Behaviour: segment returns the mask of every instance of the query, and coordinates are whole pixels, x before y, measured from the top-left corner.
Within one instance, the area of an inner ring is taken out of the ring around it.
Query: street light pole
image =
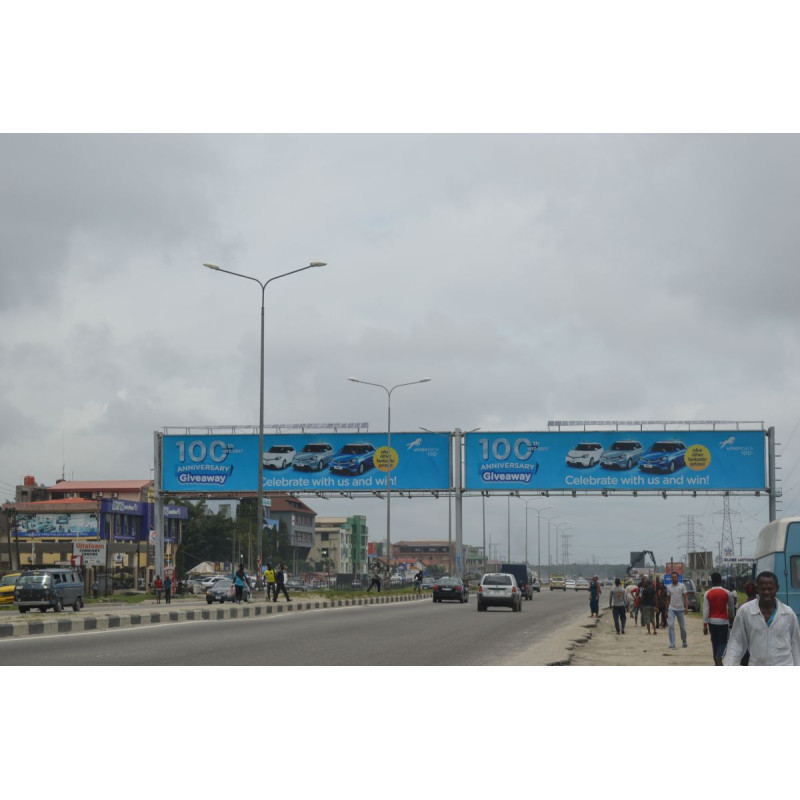
[[[259,429],[259,437],[257,475],[257,560],[258,566],[257,587],[261,588],[262,574],[261,576],[263,532],[263,449],[264,427],[264,360],[265,338],[265,292],[267,285],[273,281],[308,269],[326,266],[326,262],[310,262],[307,266],[274,276],[265,281],[246,275],[225,269],[213,263],[204,262],[203,266],[213,270],[225,273],[253,281],[261,287],[260,359]]]
[[[391,474],[393,467],[393,461],[391,445],[391,395],[394,390],[403,386],[407,386],[429,382],[431,378],[424,378],[414,381],[395,385],[389,388],[381,384],[364,381],[349,376],[348,381],[377,387],[383,389],[387,395],[387,496],[386,511],[387,515],[386,528],[386,548],[387,578],[391,578],[390,563],[391,536],[390,532],[391,518],[390,514],[391,494]]]
[[[526,534],[525,538],[526,542],[526,565],[528,562],[528,511],[533,510],[537,513],[537,544],[538,548],[537,559],[537,571],[541,571],[540,554],[540,515],[543,510],[551,509],[554,507],[547,506],[540,509],[529,507],[528,502],[525,503],[526,516]]]

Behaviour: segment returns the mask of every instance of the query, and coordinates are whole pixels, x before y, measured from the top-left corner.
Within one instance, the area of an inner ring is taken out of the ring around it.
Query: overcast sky
[[[26,474],[47,485],[59,479],[135,479],[152,477],[154,431],[169,426],[257,424],[260,291],[255,284],[202,268],[204,260],[264,279],[321,259],[329,266],[276,281],[267,289],[266,423],[368,421],[372,433],[386,428],[386,397],[383,391],[347,382],[348,375],[388,386],[429,376],[432,382],[397,390],[392,401],[392,430],[544,431],[549,420],[741,420],[776,426],[782,459],[782,514],[800,511],[796,351],[800,337],[796,311],[800,140],[792,135],[60,135],[4,135],[0,140],[0,223],[4,250],[0,318],[7,389],[0,400],[0,488],[7,499]],[[570,556],[586,562],[625,561],[630,550],[649,549],[663,560],[685,552],[690,518],[697,546],[717,550],[723,523],[721,498],[552,498],[528,503],[568,525]],[[392,538],[447,538],[447,500],[399,499],[393,505]],[[314,500],[308,502],[320,515],[367,514],[372,539],[385,538],[385,505],[377,499]],[[768,513],[764,498],[731,498],[733,534],[746,556]],[[509,502],[499,495],[486,501],[487,542],[500,557],[507,551]],[[524,555],[525,503],[515,498],[510,502],[511,557]],[[480,498],[464,504],[464,542],[481,545],[484,534]],[[531,514],[530,561],[536,561],[535,514]]]
[[[256,285],[202,268],[205,260],[265,279],[320,259],[329,266],[275,282],[267,291],[267,422],[367,421],[372,433],[385,430],[386,404],[382,391],[346,382],[349,375],[388,385],[430,376],[432,382],[398,390],[392,401],[393,430],[542,430],[551,419],[753,419],[776,427],[781,448],[782,514],[800,511],[800,414],[797,410],[798,138],[764,133],[796,130],[797,29],[794,3],[672,3],[668,9],[629,0],[561,4],[499,0],[491,4],[409,0],[401,6],[353,0],[329,3],[181,2],[45,2],[4,7],[3,122],[0,138],[0,366],[0,500],[26,475],[48,485],[59,479],[149,478],[153,463],[153,431],[169,426],[258,423],[259,295]],[[340,669],[331,692],[308,691],[305,671],[256,672],[219,671],[213,700],[206,679],[179,692],[170,672],[129,673],[155,702],[152,718],[241,697],[260,719],[262,699],[318,731],[333,720],[345,748],[358,740],[367,781],[372,771],[390,796],[441,782],[441,764],[420,751],[430,719],[449,713],[480,722],[479,706],[530,710],[539,786],[561,781],[576,752],[596,756],[596,726],[574,721],[618,718],[617,693],[597,692],[596,672],[536,671],[540,692],[530,692],[530,671],[458,673],[464,687],[440,693],[441,673],[416,670],[395,674],[404,692],[381,703],[374,689],[387,675]],[[721,498],[580,498],[530,502],[568,524],[572,557],[623,562],[631,550],[651,549],[662,562],[684,550],[690,518],[697,546],[716,550],[722,529]],[[447,537],[447,500],[395,500],[391,538]],[[511,508],[512,557],[524,555],[524,502],[499,496],[486,500],[487,538],[499,556],[505,553]],[[767,516],[767,498],[732,498],[730,524],[746,555]],[[308,501],[320,515],[366,513],[374,540],[386,534],[382,500]],[[396,742],[415,771],[398,782],[391,736],[362,737],[378,706],[386,728],[409,733]],[[65,135],[65,132],[318,131],[328,135]],[[480,545],[483,536],[480,498],[464,502],[464,541]],[[705,681],[669,675],[687,709],[707,696]],[[593,758],[593,790],[603,798],[617,791],[619,774]],[[461,770],[473,786],[495,781],[492,741],[486,740],[481,767]],[[319,774],[338,774],[344,751],[335,746],[318,750]],[[299,775],[279,737],[269,770]],[[111,778],[119,772],[115,751],[93,762]],[[645,762],[626,765],[628,783],[649,778]],[[753,131],[756,135],[670,135],[686,131]],[[354,132],[440,132],[435,135],[350,135]],[[497,765],[508,768],[507,738],[501,737]],[[449,763],[463,765],[463,749],[455,744]],[[254,775],[236,740],[236,760]]]

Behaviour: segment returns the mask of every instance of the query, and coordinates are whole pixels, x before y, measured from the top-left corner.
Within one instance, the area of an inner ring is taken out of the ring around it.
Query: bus
[[[771,522],[761,530],[756,543],[754,572],[756,576],[763,571],[771,571],[778,577],[779,585],[777,596],[783,603],[791,607],[798,616],[800,616],[800,517],[788,517]]]

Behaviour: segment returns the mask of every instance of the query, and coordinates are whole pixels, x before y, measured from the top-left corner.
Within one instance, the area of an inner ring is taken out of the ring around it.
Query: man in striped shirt
[[[715,666],[722,666],[724,656],[728,641],[729,630],[734,620],[734,595],[722,586],[722,577],[720,573],[715,572],[711,574],[712,587],[705,593],[703,613],[703,634],[711,636],[712,653]]]

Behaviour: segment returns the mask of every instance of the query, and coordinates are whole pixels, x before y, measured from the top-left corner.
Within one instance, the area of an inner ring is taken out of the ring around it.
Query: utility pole
[[[722,569],[724,559],[734,557],[735,553],[731,519],[730,502],[729,497],[726,493],[723,498],[723,511],[714,513],[723,513],[722,533],[720,543],[719,566]]]
[[[569,562],[569,541],[573,535],[564,533],[565,534],[561,534],[562,552],[562,563],[565,567]]]
[[[685,516],[686,522],[680,524],[686,526],[686,564],[689,568],[691,561],[691,554],[696,553],[697,549],[695,533],[695,525],[700,523],[696,523],[694,514]]]

